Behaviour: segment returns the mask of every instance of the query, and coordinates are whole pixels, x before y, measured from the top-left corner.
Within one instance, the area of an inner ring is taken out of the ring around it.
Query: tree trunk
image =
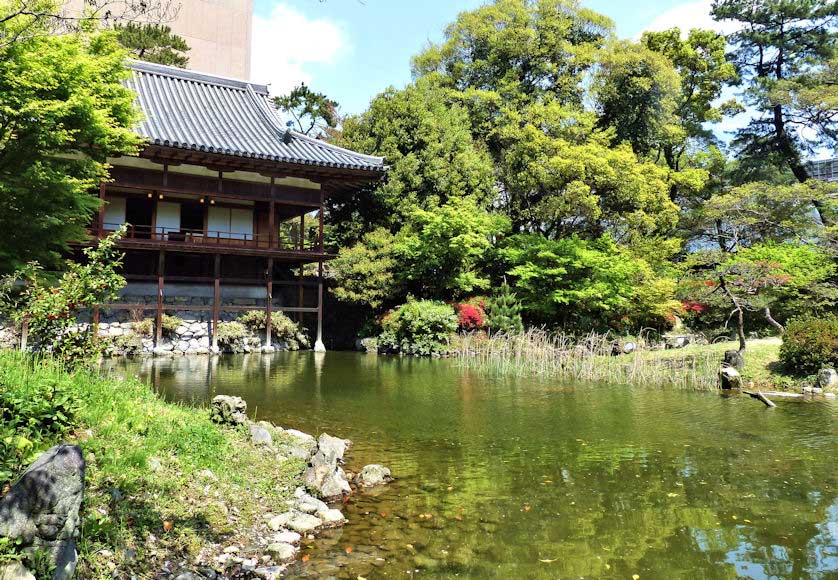
[[[785,330],[783,326],[778,322],[774,319],[770,311],[770,307],[765,305],[764,312],[765,316],[768,322],[773,326],[782,334],[783,334]]]
[[[724,276],[719,276],[720,286],[733,305],[734,307],[734,313],[737,314],[737,331],[739,343],[739,352],[741,353],[746,350],[746,340],[744,330],[744,311],[739,301],[727,287]]]

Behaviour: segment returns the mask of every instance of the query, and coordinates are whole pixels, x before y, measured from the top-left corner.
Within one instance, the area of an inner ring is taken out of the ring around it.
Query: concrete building
[[[184,38],[190,48],[188,55],[189,61],[189,69],[206,73],[243,80],[249,80],[250,72],[253,8],[253,0],[164,0],[167,4],[167,13],[173,12],[175,16],[170,21],[168,17],[162,23],[170,27],[175,33]],[[81,12],[85,0],[68,0],[66,5],[68,12],[77,14]],[[174,10],[168,9],[170,1]]]

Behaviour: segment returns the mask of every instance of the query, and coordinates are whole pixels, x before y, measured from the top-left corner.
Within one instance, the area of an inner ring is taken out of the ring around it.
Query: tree
[[[290,115],[300,132],[307,135],[321,136],[325,131],[336,127],[339,119],[338,114],[338,103],[330,99],[324,94],[314,92],[303,83],[291,90],[288,94],[280,96],[274,98],[275,105],[281,110]]]
[[[656,275],[649,264],[618,245],[608,236],[591,241],[574,236],[558,240],[551,240],[537,234],[518,234],[506,240],[499,251],[507,266],[507,274],[513,277],[516,292],[522,299],[525,314],[531,322],[554,324],[575,324],[586,328],[595,327],[601,328],[614,327],[635,328],[650,324],[660,326],[667,314],[677,311],[680,305],[672,299],[675,288],[674,280]]]
[[[404,294],[396,274],[398,266],[394,250],[395,236],[382,227],[364,235],[360,241],[352,246],[341,248],[337,258],[328,263],[328,274],[337,280],[337,285],[330,290],[339,300],[366,306],[375,311],[380,311],[386,305],[395,303]]]
[[[188,64],[189,60],[185,53],[189,51],[189,47],[183,38],[173,33],[170,27],[157,24],[139,24],[131,22],[119,23],[114,26],[118,40],[135,58],[149,62],[185,68]]]
[[[482,208],[488,207],[495,198],[494,166],[485,148],[472,137],[467,109],[449,100],[447,90],[434,78],[422,78],[402,90],[388,89],[373,100],[368,111],[359,116],[345,118],[341,133],[334,143],[365,153],[385,156],[390,169],[382,182],[373,185],[353,196],[328,198],[329,238],[331,243],[340,246],[351,245],[361,238],[364,232],[382,226],[395,233],[407,222],[415,208],[431,209],[457,198],[470,197]]]
[[[799,97],[803,88],[810,96],[829,86],[827,70],[838,49],[838,4],[830,0],[714,0],[712,14],[718,20],[732,20],[740,24],[738,31],[727,37],[733,48],[733,55],[745,81],[744,100],[756,112],[747,126],[737,131],[734,143],[741,162],[753,164],[775,163],[787,166],[801,184],[810,178],[803,156],[814,148],[833,147],[838,143],[838,110],[812,108],[805,98],[801,101]],[[824,223],[831,222],[832,216],[821,215]],[[822,211],[819,202],[813,202],[817,211]]]
[[[638,155],[648,156],[652,151],[676,140],[682,140],[676,122],[675,111],[681,89],[679,76],[669,58],[640,44],[627,41],[619,41],[610,46],[599,58],[599,66],[593,80],[593,91],[601,127],[613,127],[617,142],[627,141]]]
[[[505,278],[499,288],[497,294],[489,300],[487,305],[489,317],[488,321],[488,325],[493,331],[502,332],[509,334],[518,334],[523,332],[523,323],[521,315],[522,309],[522,305],[515,295]]]
[[[117,154],[135,154],[140,141],[132,128],[137,119],[133,92],[121,84],[129,74],[124,65],[125,52],[119,46],[113,33],[74,33],[62,35],[43,34],[0,47],[0,228],[5,233],[0,238],[0,271],[8,272],[29,261],[38,260],[46,267],[55,266],[70,240],[84,240],[90,221],[100,202],[94,188],[107,178],[106,157]],[[15,25],[13,20],[0,24],[0,31]]]

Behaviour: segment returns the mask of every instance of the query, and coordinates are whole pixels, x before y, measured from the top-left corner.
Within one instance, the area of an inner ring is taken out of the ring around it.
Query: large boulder
[[[838,372],[834,369],[829,368],[820,370],[817,376],[816,383],[817,387],[829,391],[838,391]]]
[[[719,377],[720,387],[725,390],[737,389],[741,389],[743,383],[741,375],[735,368],[728,366],[723,366],[719,371]]]
[[[318,451],[323,454],[329,463],[342,463],[345,454],[351,442],[348,440],[342,439],[323,433],[318,440]]]
[[[724,365],[732,367],[739,371],[743,370],[745,366],[745,362],[743,356],[739,350],[732,349],[725,351],[724,356]]]
[[[37,580],[34,575],[30,572],[19,562],[14,562],[0,567],[0,580]]]
[[[24,545],[46,550],[55,569],[51,580],[69,580],[75,572],[77,557],[75,540],[79,529],[79,511],[83,498],[85,471],[86,467],[81,448],[77,446],[59,445],[42,454],[28,469],[0,502],[0,536],[19,539]]]
[[[270,446],[273,442],[272,436],[270,432],[266,427],[257,424],[251,423],[249,429],[251,440],[254,444]]]
[[[239,397],[222,395],[217,395],[212,401],[210,416],[211,420],[217,423],[234,426],[246,424],[248,420],[246,414],[247,406],[245,401]]]
[[[303,474],[304,483],[308,489],[325,499],[335,499],[351,493],[351,488],[343,470],[339,465],[343,460],[344,455],[350,443],[348,440],[336,438],[324,433],[318,440],[317,452],[312,456],[309,466]]]
[[[389,469],[381,465],[373,464],[364,466],[356,476],[354,482],[360,487],[371,487],[388,483],[393,480]]]

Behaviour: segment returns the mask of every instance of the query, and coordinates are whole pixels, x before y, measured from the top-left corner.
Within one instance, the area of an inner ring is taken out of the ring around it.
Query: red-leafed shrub
[[[483,327],[485,323],[485,313],[481,307],[470,304],[463,303],[455,306],[458,316],[458,324],[462,330],[473,330]]]

